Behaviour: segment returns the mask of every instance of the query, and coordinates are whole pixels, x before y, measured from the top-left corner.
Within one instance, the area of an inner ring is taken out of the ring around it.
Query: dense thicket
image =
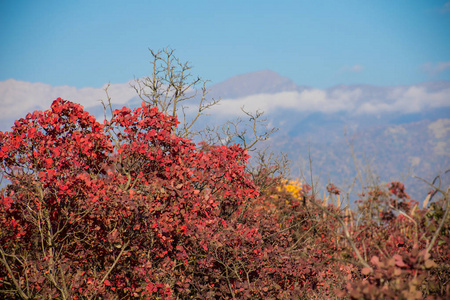
[[[357,211],[342,210],[315,197],[309,186],[290,182],[262,190],[254,183],[245,168],[249,155],[237,145],[228,146],[198,145],[173,133],[178,120],[145,103],[139,108],[115,110],[111,119],[101,125],[79,105],[57,98],[48,111],[31,113],[16,122],[10,132],[0,132],[0,164],[5,177],[11,181],[0,195],[0,294],[5,299],[40,299],[49,298],[76,299],[308,299],[313,298],[420,299],[430,296],[445,298],[449,295],[450,224],[448,192],[436,187],[430,208],[421,209],[407,195],[402,184],[393,182],[385,189],[373,189],[363,195]],[[339,197],[339,190],[331,185],[328,190],[330,199]]]

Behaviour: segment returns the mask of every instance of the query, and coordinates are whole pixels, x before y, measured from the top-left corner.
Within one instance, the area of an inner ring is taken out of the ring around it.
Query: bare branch
[[[5,267],[11,280],[12,280],[17,292],[18,292],[20,297],[23,299],[30,299],[30,296],[25,293],[22,288],[20,284],[18,279],[15,276],[7,260],[6,256],[7,256],[2,246],[0,246],[0,254],[1,256],[0,261]]]
[[[148,104],[155,106],[162,112],[174,117],[178,117],[182,125],[176,131],[177,135],[188,138],[192,138],[196,133],[192,132],[193,126],[204,113],[204,111],[217,104],[219,100],[206,101],[206,97],[208,93],[206,86],[207,82],[198,77],[193,78],[190,72],[192,68],[188,61],[184,63],[174,56],[174,50],[167,48],[162,50],[156,51],[149,49],[153,58],[151,62],[152,68],[152,75],[139,79],[135,79],[135,84],[131,85],[134,89],[141,100]],[[189,107],[183,104],[189,100],[196,102],[196,108],[193,112],[193,115],[188,117],[187,111]]]

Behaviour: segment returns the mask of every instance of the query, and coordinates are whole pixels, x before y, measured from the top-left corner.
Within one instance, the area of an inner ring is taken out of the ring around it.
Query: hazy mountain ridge
[[[310,150],[315,175],[321,176],[322,185],[330,181],[347,188],[356,176],[356,170],[350,149],[351,144],[363,174],[373,173],[379,182],[398,180],[405,182],[412,197],[422,202],[430,187],[412,176],[418,176],[430,181],[436,176],[450,168],[450,102],[450,82],[424,82],[413,86],[400,86],[384,87],[368,85],[339,85],[323,90],[330,95],[346,92],[358,92],[357,99],[350,104],[355,106],[354,110],[331,112],[299,111],[283,108],[266,111],[266,115],[271,124],[280,129],[270,140],[273,151],[287,152],[292,162],[291,176],[296,177],[301,176],[301,171],[306,171]],[[264,89],[256,90],[259,85],[255,81],[261,74],[252,74],[242,75],[219,85],[219,92],[237,80],[240,84],[234,87],[232,94],[224,94],[223,99],[249,98],[246,79],[254,89],[249,89],[256,94],[277,94],[289,91],[298,92],[312,90],[314,88],[288,85],[280,85],[280,81],[293,84],[274,72],[265,72]],[[400,97],[404,97],[405,106],[410,101],[420,109],[404,110],[389,110],[389,105],[398,103]],[[370,103],[377,105],[384,104],[387,109],[372,113],[368,109],[363,113],[356,113],[359,108]],[[427,96],[427,92],[432,93],[429,100],[420,98]],[[431,102],[427,105],[418,106],[419,99],[423,103]],[[218,93],[215,86],[211,86],[212,93]],[[450,182],[450,176],[445,176],[445,182]],[[272,85],[269,76],[274,78]],[[404,96],[411,95],[411,99]],[[243,93],[238,89],[242,87]]]
[[[374,174],[379,182],[386,182],[394,180],[404,182],[413,198],[422,201],[429,189],[425,184],[412,176],[419,176],[431,182],[434,177],[450,168],[449,142],[450,140],[448,119],[440,119],[434,122],[426,120],[399,125],[378,125],[354,131],[346,136],[336,136],[332,139],[317,139],[312,136],[318,133],[305,134],[301,136],[291,137],[284,135],[275,136],[272,141],[272,145],[280,145],[279,149],[288,153],[295,166],[292,170],[292,176],[301,176],[300,168],[309,170],[308,162],[310,153],[312,158],[314,173],[321,176],[323,185],[330,181],[343,187],[348,187],[356,176],[356,169],[351,150],[353,148],[358,165],[364,176]],[[446,175],[444,182],[450,182],[450,178]],[[318,132],[326,132],[326,126]],[[367,183],[373,183],[370,178]]]

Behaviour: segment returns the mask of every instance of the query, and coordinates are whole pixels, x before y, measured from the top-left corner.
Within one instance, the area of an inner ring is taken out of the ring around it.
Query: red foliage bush
[[[0,160],[2,167],[11,183],[1,197],[1,269],[2,289],[12,289],[11,297],[17,293],[24,298],[35,298],[39,295],[52,295],[63,298],[82,297],[144,296],[167,296],[194,292],[185,287],[193,281],[194,274],[185,271],[193,260],[199,260],[191,252],[206,251],[208,240],[202,232],[209,230],[219,222],[226,222],[242,203],[257,196],[257,191],[244,170],[248,156],[239,146],[223,147],[209,147],[198,150],[192,142],[176,136],[171,132],[177,121],[146,105],[132,111],[125,108],[115,111],[111,121],[101,125],[78,105],[58,98],[49,111],[33,113],[15,123],[12,131],[0,134]]]

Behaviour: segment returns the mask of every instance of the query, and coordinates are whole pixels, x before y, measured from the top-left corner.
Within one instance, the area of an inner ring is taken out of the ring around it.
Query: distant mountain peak
[[[289,91],[296,91],[300,89],[292,80],[268,69],[259,71],[243,74],[235,76],[227,80],[212,86],[210,95],[215,98],[224,98],[232,99],[257,94],[271,94]]]
[[[292,82],[289,78],[281,76],[281,75],[274,71],[267,69],[266,70],[262,70],[243,74],[232,77],[230,80],[234,79],[237,80],[243,79],[250,80],[248,79],[259,80],[272,80],[279,81]]]

